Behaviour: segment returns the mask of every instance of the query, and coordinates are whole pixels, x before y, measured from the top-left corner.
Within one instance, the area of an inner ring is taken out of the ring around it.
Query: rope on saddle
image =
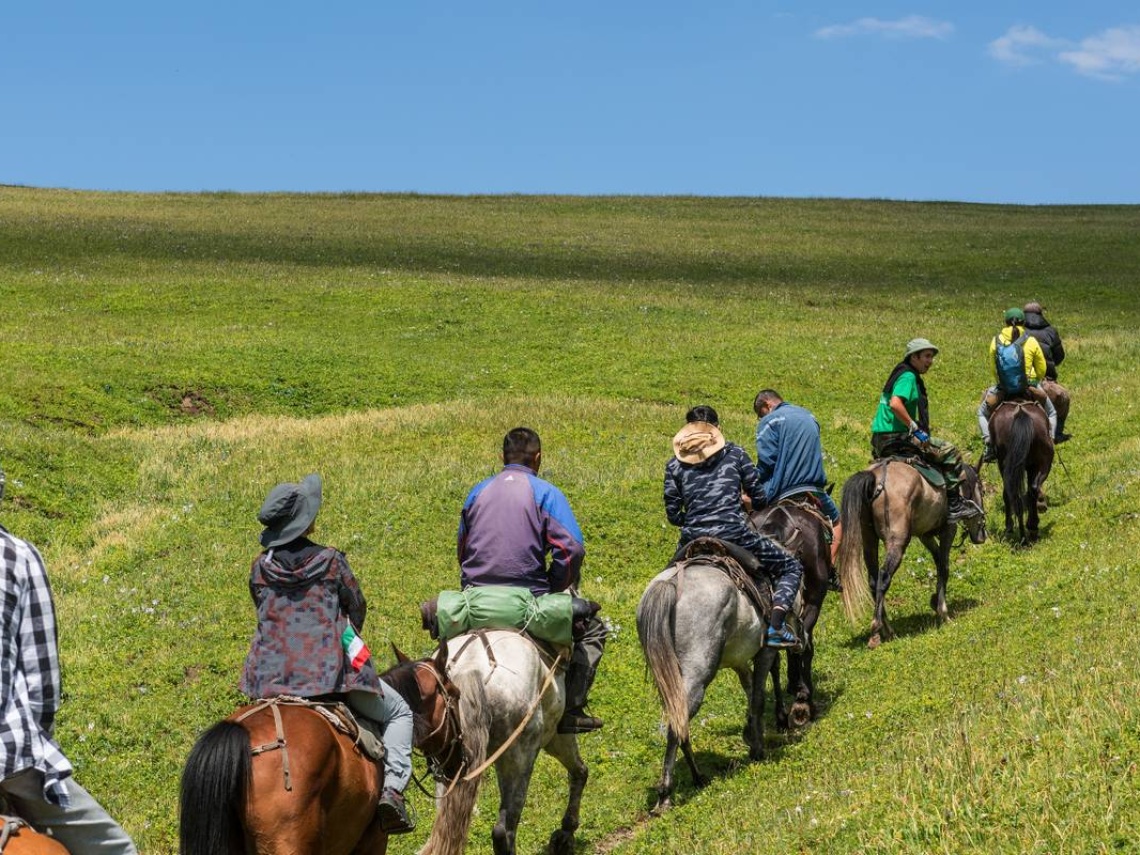
[[[684,572],[690,564],[698,562],[715,567],[723,572],[752,605],[766,623],[770,618],[772,605],[770,587],[761,588],[756,582],[731,555],[711,552],[704,552],[691,555],[677,564],[676,580],[677,598],[681,598],[684,580]]]
[[[494,763],[515,742],[532,718],[547,691],[552,684],[567,652],[561,649],[551,662],[548,652],[531,636],[519,629],[515,633],[531,642],[542,660],[550,663],[543,683],[537,696],[516,728],[491,756],[484,761],[480,766],[464,775],[462,781],[469,782],[475,779]],[[492,673],[498,662],[494,659],[493,648],[486,636],[487,630],[480,629],[468,632],[468,638],[450,661],[455,664],[473,642],[477,636],[482,643],[491,666]],[[489,672],[485,683],[491,678]]]
[[[18,833],[21,828],[26,827],[31,828],[26,821],[19,817],[7,815],[0,815],[0,821],[4,822],[0,831],[0,853],[3,852],[10,838],[14,835]]]

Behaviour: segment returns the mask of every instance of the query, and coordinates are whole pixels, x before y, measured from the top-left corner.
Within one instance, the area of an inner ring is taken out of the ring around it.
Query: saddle
[[[771,585],[761,568],[758,559],[742,547],[713,537],[698,537],[686,545],[683,559],[674,565],[679,578],[688,563],[699,558],[723,571],[755,608],[765,621],[771,620],[772,596]]]
[[[886,462],[893,461],[903,463],[912,467],[935,489],[943,489],[947,486],[945,477],[939,469],[922,458],[916,455],[894,454],[875,462]]]
[[[346,704],[340,701],[307,699],[293,696],[278,696],[256,701],[252,707],[232,720],[239,722],[266,708],[272,709],[277,727],[277,742],[251,748],[251,755],[279,748],[284,749],[286,743],[283,724],[277,706],[297,706],[308,707],[322,716],[338,731],[346,735],[361,751],[368,758],[378,763],[384,762],[386,753],[379,728],[370,721],[357,718]]]

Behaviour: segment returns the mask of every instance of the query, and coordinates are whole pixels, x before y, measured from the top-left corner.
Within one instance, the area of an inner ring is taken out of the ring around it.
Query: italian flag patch
[[[359,672],[371,654],[364,641],[357,633],[351,624],[348,624],[341,636],[342,645],[353,669]]]

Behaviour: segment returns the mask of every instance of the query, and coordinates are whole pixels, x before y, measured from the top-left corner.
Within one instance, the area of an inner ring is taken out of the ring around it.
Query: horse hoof
[[[694,780],[694,785],[698,788],[704,788],[708,786],[710,782],[710,779],[702,774],[695,777]]]
[[[749,757],[750,761],[757,762],[763,761],[765,758],[765,752],[763,748],[749,748]]]
[[[870,637],[867,643],[868,649],[876,649],[881,645],[882,641],[881,636],[877,633]]]
[[[791,722],[797,728],[803,728],[811,721],[811,709],[809,704],[802,702],[797,702],[792,706],[791,713]]]
[[[565,830],[559,829],[552,834],[549,841],[548,850],[552,855],[572,855],[574,848],[574,833]]]
[[[782,712],[777,714],[775,719],[777,730],[784,732],[788,731],[790,727],[789,717],[786,712]]]
[[[665,797],[667,798],[660,798],[650,812],[650,816],[658,817],[662,815],[667,811],[672,808],[673,804],[671,798]]]

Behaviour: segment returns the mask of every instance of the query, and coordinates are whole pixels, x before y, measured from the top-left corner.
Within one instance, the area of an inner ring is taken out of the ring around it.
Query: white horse
[[[682,750],[697,787],[708,783],[699,770],[691,747],[689,723],[701,707],[707,688],[721,668],[730,668],[737,674],[748,702],[744,736],[752,760],[764,757],[762,717],[766,679],[779,651],[763,645],[766,623],[750,600],[710,556],[698,556],[667,568],[650,582],[638,606],[636,618],[640,643],[664,707],[667,730],[667,741],[662,774],[657,786],[658,799],[653,811],[656,815],[671,806],[675,782],[673,775],[678,745]]]
[[[464,850],[483,769],[493,759],[500,796],[499,817],[491,833],[495,855],[513,855],[516,850],[516,834],[537,755],[541,749],[558,759],[569,773],[569,798],[560,828],[550,836],[550,850],[558,855],[572,854],[582,795],[589,771],[580,756],[575,734],[557,734],[557,725],[565,709],[564,662],[556,662],[528,638],[513,630],[480,630],[449,640],[448,673],[460,692],[459,709],[467,768],[458,783],[450,791],[446,782],[437,784],[438,811],[422,855],[456,855]]]

